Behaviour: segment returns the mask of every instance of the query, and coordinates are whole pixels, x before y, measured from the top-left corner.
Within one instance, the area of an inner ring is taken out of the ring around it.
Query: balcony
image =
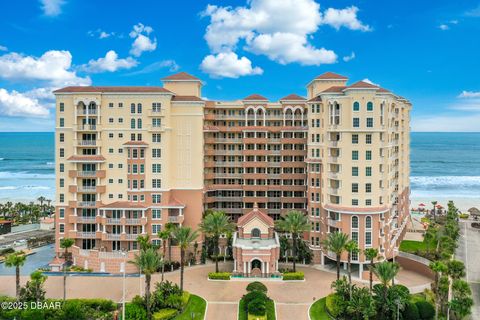
[[[97,188],[96,186],[78,186],[77,188],[77,192],[96,192]]]
[[[84,109],[80,110],[77,110],[77,114],[80,115],[96,115],[98,114],[98,110],[96,109]]]
[[[141,223],[141,219],[139,218],[129,218],[125,219],[125,224],[130,225],[140,225]]]
[[[328,161],[331,163],[338,163],[339,159],[340,158],[336,157],[330,156],[329,158],[328,156]]]
[[[96,146],[97,144],[97,140],[80,140],[79,142],[78,140],[78,145],[81,146]]]
[[[80,124],[82,125],[78,125],[77,128],[78,131],[95,131],[97,130],[97,126],[92,124]]]
[[[92,239],[96,237],[96,233],[94,232],[77,232],[77,237],[79,238],[88,239]]]
[[[95,223],[96,221],[96,217],[94,216],[77,216],[76,221],[77,219],[77,223]]]
[[[339,191],[338,188],[330,188],[332,187],[328,188],[328,192],[329,194],[338,195]]]
[[[142,234],[126,234],[125,236],[126,240],[137,240],[137,238]]]
[[[97,202],[95,201],[78,201],[77,203],[78,207],[96,207]]]
[[[121,240],[121,234],[119,234],[107,233],[106,235],[106,239],[109,240]]]
[[[84,171],[70,170],[69,173],[69,177],[74,178],[74,177],[85,178],[94,178],[92,177],[99,178],[105,178],[106,174],[106,171],[104,170],[90,171]]]
[[[148,110],[147,114],[149,117],[164,116],[165,116],[165,112],[164,109],[159,109],[155,110],[151,109],[153,110]]]
[[[117,225],[121,224],[121,219],[119,218],[107,218],[106,220],[106,224],[109,225]]]
[[[329,171],[328,176],[330,179],[338,180],[339,178],[339,172],[330,172]]]
[[[340,224],[341,221],[340,220],[336,220],[329,218],[328,219],[327,223],[328,225],[328,226],[336,228],[340,228],[341,227]]]
[[[329,141],[328,145],[330,146],[328,147],[337,148],[338,146],[339,141]]]
[[[184,216],[182,215],[176,215],[174,216],[170,216],[168,217],[168,221],[172,223],[182,223],[184,219]]]

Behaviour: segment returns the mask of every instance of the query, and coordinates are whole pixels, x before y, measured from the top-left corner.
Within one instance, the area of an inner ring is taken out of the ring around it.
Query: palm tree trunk
[[[169,260],[171,263],[172,248],[171,244],[171,240],[169,237],[168,242],[168,246]]]
[[[165,266],[166,249],[167,249],[165,241],[163,243],[163,260],[162,269],[161,282],[165,281],[164,280],[164,276]]]
[[[341,279],[340,278],[340,256],[338,253],[336,256],[337,260],[336,258],[337,262],[337,280]]]
[[[145,298],[147,310],[147,318],[150,320],[152,317],[151,313],[150,296],[150,289],[151,275],[147,273],[145,275],[146,289],[145,294]]]
[[[372,258],[370,265],[369,275],[370,283],[370,292],[372,292],[373,286],[373,270],[372,272],[374,264],[374,262]]]
[[[219,247],[219,239],[216,235],[214,238],[214,242],[215,248],[214,247],[215,261],[215,268],[217,274],[219,271],[218,263]]]
[[[349,292],[350,300],[352,296],[351,277],[351,252],[348,252],[348,262],[347,260],[348,266],[348,274],[349,288]]]
[[[184,267],[184,261],[185,251],[182,247],[181,252],[181,256],[180,273],[180,288],[183,293],[183,285]]]
[[[20,292],[20,266],[17,265],[16,268],[16,294],[17,298],[19,298]]]
[[[296,272],[296,268],[297,250],[297,234],[295,233],[292,234],[293,240],[293,272]]]
[[[65,302],[66,298],[66,275],[65,264],[63,267],[63,299]]]

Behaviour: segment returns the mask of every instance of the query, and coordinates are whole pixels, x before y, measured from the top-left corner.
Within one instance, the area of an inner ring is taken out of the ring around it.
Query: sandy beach
[[[411,197],[411,208],[417,208],[420,203],[425,204],[427,209],[431,209],[432,207],[431,201],[437,201],[438,203],[446,208],[448,203],[450,200],[454,201],[455,206],[462,212],[466,212],[469,208],[474,207],[480,208],[480,194],[478,198],[471,197],[467,198],[457,197],[443,197],[441,196],[428,198],[424,197],[415,197],[413,194]]]

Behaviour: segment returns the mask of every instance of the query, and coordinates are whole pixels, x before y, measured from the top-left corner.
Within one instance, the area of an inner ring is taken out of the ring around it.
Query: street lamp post
[[[122,320],[125,320],[125,289],[126,271],[126,252],[124,251],[122,251],[123,261],[123,278],[122,301]]]

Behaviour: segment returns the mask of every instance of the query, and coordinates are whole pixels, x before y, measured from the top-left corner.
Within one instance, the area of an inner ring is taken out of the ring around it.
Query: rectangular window
[[[370,117],[366,119],[366,124],[367,128],[373,128],[373,118]]]
[[[123,108],[123,104],[121,101],[119,104],[118,102],[118,107],[121,108]]]
[[[156,204],[161,203],[161,194],[152,194],[152,202]]]
[[[359,138],[358,134],[352,134],[352,144],[358,144],[359,140]]]
[[[156,143],[160,143],[161,141],[161,134],[153,134],[152,137],[152,142]]]
[[[110,102],[109,104],[109,108],[113,108],[114,106],[114,104]]]
[[[160,112],[161,110],[161,103],[152,103],[152,111],[155,112]]]
[[[365,245],[367,246],[371,246],[372,244],[372,233],[370,232],[366,232],[365,235]]]
[[[59,186],[63,188],[64,186],[64,179],[62,178],[60,179],[59,180]]]
[[[63,203],[65,199],[63,198],[65,198],[64,194],[60,194],[59,196],[61,204],[62,203]]]
[[[161,149],[152,149],[152,157],[155,158],[160,158],[161,156]]]
[[[152,219],[161,219],[161,209],[152,209]]]
[[[372,189],[372,187],[371,183],[366,183],[365,188],[367,190],[365,190],[367,193],[371,193]]]
[[[156,234],[161,231],[161,225],[159,224],[153,224],[152,227],[152,234]]]
[[[63,173],[64,171],[64,165],[65,164],[61,163],[59,165],[59,171]]]
[[[152,173],[161,173],[161,164],[155,163],[153,164],[152,165]]]
[[[152,188],[155,189],[161,188],[161,179],[152,179]]]
[[[65,210],[64,208],[60,208],[59,211],[59,218],[64,218],[65,214]]]
[[[372,151],[366,151],[366,160],[371,160],[372,158]]]
[[[354,117],[353,120],[353,126],[354,128],[358,128],[360,125],[360,119],[358,117]]]
[[[65,153],[64,148],[60,148],[59,151],[59,155],[60,157],[64,157],[65,155]]]
[[[352,160],[358,160],[359,158],[359,156],[358,151],[354,150],[352,152]]]
[[[372,204],[372,200],[370,199],[366,199],[365,202],[366,206],[371,206]]]
[[[59,223],[59,231],[60,233],[64,233],[65,231],[65,226],[62,222],[60,225]]]
[[[352,183],[352,193],[358,193],[358,188],[359,190],[358,186],[358,183]]]
[[[352,199],[352,206],[358,206],[358,199]]]
[[[64,104],[62,101],[59,105],[59,110],[60,112],[64,112]]]
[[[60,118],[59,121],[59,125],[60,127],[64,127],[64,118]]]
[[[359,171],[358,168],[359,167],[352,167],[352,176],[358,176]]]
[[[60,142],[64,142],[64,133],[60,133],[59,136],[59,140]]]
[[[371,134],[367,134],[366,137],[366,144],[372,144],[372,136]]]
[[[161,127],[161,118],[153,118],[152,121],[152,126],[157,128]]]
[[[365,171],[366,176],[372,176],[372,167],[366,167],[366,173]]]

